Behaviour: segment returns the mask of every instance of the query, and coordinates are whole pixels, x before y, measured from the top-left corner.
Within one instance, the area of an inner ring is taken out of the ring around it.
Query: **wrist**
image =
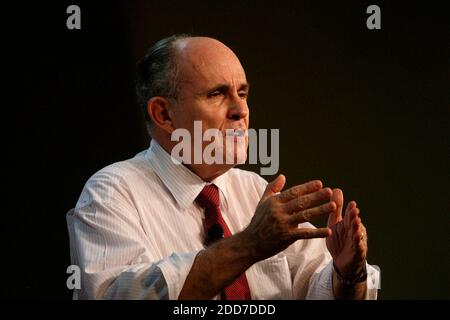
[[[239,246],[241,251],[249,261],[252,265],[253,264],[260,261],[264,259],[264,257],[261,253],[260,244],[256,241],[254,236],[249,232],[245,229],[234,236],[239,242]]]
[[[337,267],[334,261],[333,262],[333,267],[336,277],[339,281],[339,282],[345,286],[353,286],[357,284],[365,282],[367,278],[366,262],[364,261],[360,270],[360,271],[355,274],[351,276],[346,276],[342,275],[342,274]]]

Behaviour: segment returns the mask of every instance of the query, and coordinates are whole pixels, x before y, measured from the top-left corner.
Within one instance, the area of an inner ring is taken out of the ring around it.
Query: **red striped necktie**
[[[220,201],[219,192],[217,186],[211,184],[206,186],[196,198],[197,203],[203,208],[205,209],[205,216],[204,225],[207,238],[206,243],[210,244],[214,241],[224,237],[228,237],[232,235],[222,216],[220,208]],[[244,272],[233,282],[225,288],[221,295],[223,300],[251,300],[249,286]]]

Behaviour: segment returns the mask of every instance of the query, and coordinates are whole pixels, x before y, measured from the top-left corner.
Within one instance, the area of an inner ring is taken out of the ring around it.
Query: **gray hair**
[[[138,62],[135,85],[138,103],[143,110],[148,131],[150,132],[152,121],[147,111],[147,103],[152,97],[159,96],[176,99],[178,94],[178,73],[175,55],[174,44],[179,40],[193,37],[186,34],[177,34],[160,40],[150,48],[142,59]]]

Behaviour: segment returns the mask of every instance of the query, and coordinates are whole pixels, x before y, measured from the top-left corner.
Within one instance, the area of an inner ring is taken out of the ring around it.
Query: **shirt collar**
[[[192,204],[198,195],[208,183],[203,180],[185,166],[174,161],[171,156],[156,140],[152,139],[150,145],[150,146],[145,155],[156,174],[168,189],[181,208],[186,208]],[[223,203],[227,205],[227,199],[228,170],[226,173],[218,177],[211,182],[216,185],[221,192]]]

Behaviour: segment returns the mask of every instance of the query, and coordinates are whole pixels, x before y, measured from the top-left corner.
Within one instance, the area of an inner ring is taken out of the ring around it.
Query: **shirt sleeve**
[[[179,254],[174,253],[169,257],[151,264],[138,265],[121,270],[113,282],[104,295],[104,299],[121,299],[125,300],[134,299],[159,300],[168,299],[173,300],[177,299],[196,256],[197,252]]]
[[[322,270],[314,274],[311,279],[309,288],[308,293],[306,298],[316,300],[331,300],[335,299],[333,292],[332,284],[332,280],[333,264],[331,260]],[[370,265],[366,262],[367,275],[366,286],[367,286],[366,291],[365,300],[376,300],[379,286],[379,282],[380,276],[379,271],[374,267]]]
[[[141,225],[140,220],[125,184],[120,177],[100,172],[88,181],[75,208],[67,216],[71,250],[71,257],[72,263],[78,266],[81,272],[80,287],[74,291],[74,299],[177,299],[198,251],[186,253],[175,253],[164,259],[155,261],[154,256],[157,251],[149,240]]]

